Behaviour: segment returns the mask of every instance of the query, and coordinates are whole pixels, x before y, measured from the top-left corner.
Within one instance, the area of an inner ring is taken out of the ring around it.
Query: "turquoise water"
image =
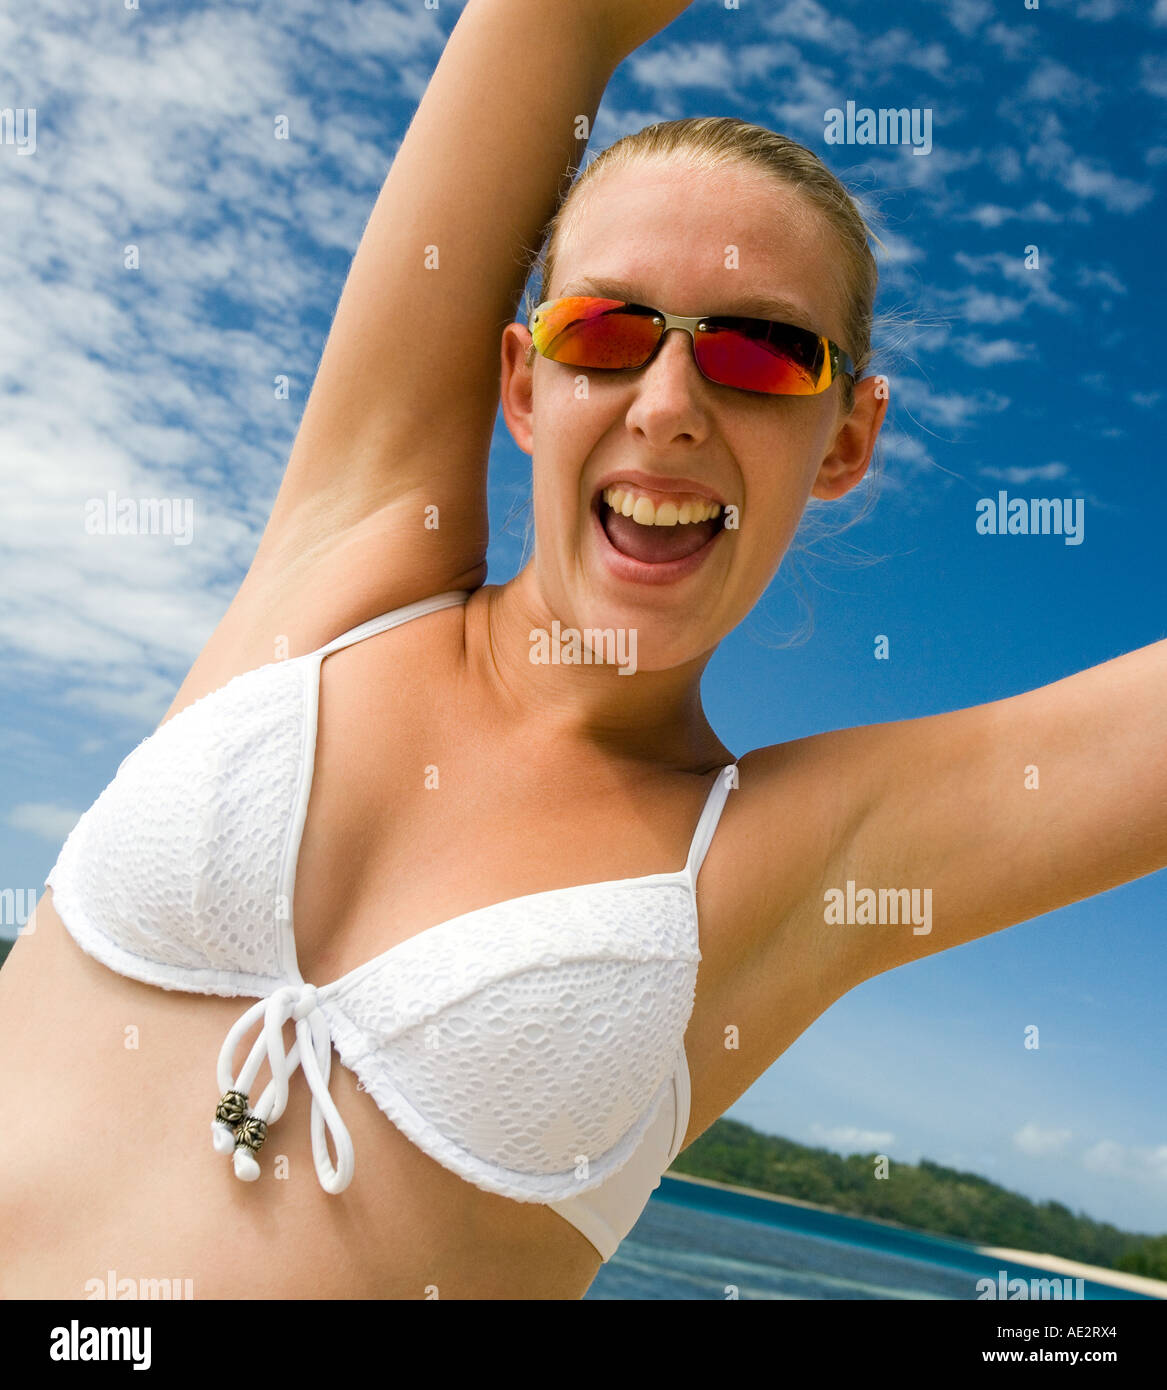
[[[734,1296],[744,1299],[905,1299],[978,1300],[977,1280],[988,1278],[996,1282],[1003,1267],[1010,1279],[1050,1278],[1052,1271],[1003,1261],[962,1243],[905,1231],[882,1224],[704,1186],[665,1176],[636,1226],[596,1278],[584,1298],[630,1300],[723,1299]],[[1143,1299],[1143,1295],[1086,1280],[1082,1290],[1085,1299]]]

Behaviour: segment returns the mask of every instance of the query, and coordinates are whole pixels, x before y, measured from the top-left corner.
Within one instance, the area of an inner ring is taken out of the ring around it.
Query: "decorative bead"
[[[217,1106],[215,1120],[231,1127],[239,1125],[245,1118],[248,1108],[248,1096],[236,1090],[229,1090],[224,1093]]]
[[[248,1113],[235,1130],[235,1146],[237,1151],[240,1147],[245,1147],[253,1152],[258,1152],[265,1140],[267,1131],[267,1126],[266,1122],[254,1114]]]

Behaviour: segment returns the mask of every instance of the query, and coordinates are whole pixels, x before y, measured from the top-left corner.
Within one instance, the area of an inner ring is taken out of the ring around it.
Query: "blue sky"
[[[818,731],[955,709],[1035,687],[1164,637],[1164,534],[1162,182],[1167,161],[1167,0],[1042,0],[1039,11],[983,0],[896,4],[702,0],[618,70],[598,117],[592,150],[655,119],[729,113],[779,129],[814,148],[880,218],[879,366],[893,386],[875,507],[841,538],[801,552],[711,662],[703,691],[712,722],[734,753]],[[152,3],[140,11],[55,0],[0,17],[0,107],[37,108],[35,154],[0,143],[0,468],[4,475],[0,689],[0,887],[40,885],[71,825],[160,717],[243,577],[273,500],[344,276],[385,172],[460,6],[413,3]],[[1165,872],[874,980],[839,1002],[728,1113],[766,1130],[845,1151],[877,1149],[906,1162],[924,1155],[1136,1230],[1167,1230]],[[112,489],[121,495],[195,498],[195,541],[84,534],[83,503]],[[504,582],[520,564],[530,465],[499,421],[492,465],[490,582]],[[825,112],[847,103],[932,110],[932,150],[824,144]],[[1012,496],[1082,498],[1085,537],[977,535],[976,502],[1003,488]],[[292,140],[271,139],[275,112],[289,114]],[[141,270],[122,270],[122,247],[141,246]],[[272,400],[271,379],[288,372],[292,398]],[[1028,1024],[1042,1029],[1038,1052],[1021,1045]],[[872,659],[879,633],[890,637],[890,661]]]

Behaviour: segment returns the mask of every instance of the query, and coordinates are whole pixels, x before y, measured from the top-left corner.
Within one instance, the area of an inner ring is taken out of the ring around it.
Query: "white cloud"
[[[1067,477],[1070,472],[1066,464],[1058,462],[1028,467],[1021,466],[1004,468],[984,467],[979,472],[984,476],[1007,482],[1016,485],[1023,485],[1035,480],[1054,481]]]
[[[383,80],[387,69],[384,59],[394,63],[413,58],[424,52],[436,52],[445,42],[445,32],[435,12],[421,5],[394,0],[365,0],[358,6],[337,6],[322,10],[310,0],[297,0],[293,6],[281,4],[282,10],[298,9],[300,14],[292,17],[296,26],[310,29],[314,41],[333,50],[346,61],[369,64],[378,79]]]
[[[1097,199],[1110,211],[1125,213],[1136,212],[1153,198],[1154,190],[1149,186],[1116,174],[1093,161],[1079,158],[1071,161],[1064,171],[1062,182],[1066,190],[1085,199]]]
[[[884,229],[877,233],[881,244],[873,247],[875,258],[881,270],[917,263],[923,259],[924,253],[918,245],[902,234]]]
[[[649,108],[620,108],[606,101],[601,104],[592,131],[593,138],[584,164],[595,158],[603,148],[625,135],[676,116],[678,112],[674,109],[666,109],[667,100],[662,99],[662,105]]]
[[[1026,306],[1024,300],[973,289],[968,289],[960,297],[963,316],[969,323],[990,324],[1004,323],[1019,317],[1024,313]]]
[[[1158,53],[1144,55],[1140,67],[1140,78],[1143,89],[1152,95],[1167,100],[1167,58]]]
[[[1060,222],[1063,218],[1044,202],[1036,201],[1022,209],[994,204],[980,204],[965,215],[968,219],[987,229],[994,229],[1008,221],[1015,220],[1032,223]]]
[[[70,22],[16,24],[0,15],[0,87],[23,91],[18,75],[35,73],[42,120],[36,155],[4,163],[5,225],[37,229],[35,235],[0,238],[0,482],[7,500],[0,522],[0,553],[9,589],[0,616],[4,684],[54,677],[61,702],[113,713],[121,726],[156,723],[198,648],[216,625],[245,571],[266,520],[321,347],[320,319],[334,307],[337,281],[324,268],[326,253],[352,254],[403,130],[384,114],[337,114],[301,90],[305,36],[351,70],[373,62],[382,96],[397,65],[432,63],[445,32],[432,10],[382,0],[333,12],[301,0],[274,9],[232,11],[228,37],[215,10],[177,11],[129,27],[114,9],[77,13],[49,4]],[[84,504],[112,489],[122,498],[180,498],[194,504],[192,543],[178,547],[168,536],[90,536],[84,528]],[[277,372],[292,378],[293,400],[274,399]],[[274,139],[273,117],[288,115],[291,139]],[[126,244],[137,246],[141,269],[122,269]]]
[[[1151,16],[1152,23],[1156,25],[1167,25],[1167,0],[1156,0]]]
[[[985,32],[985,37],[999,49],[1007,60],[1015,61],[1024,58],[1031,50],[1035,43],[1033,31],[1018,25],[1009,25],[999,22],[990,26]]]
[[[1084,289],[1102,289],[1118,295],[1128,294],[1127,288],[1113,271],[1104,267],[1095,268],[1082,266],[1077,270],[1075,278],[1078,285]]]
[[[960,33],[968,38],[995,12],[990,0],[951,0],[946,8],[949,20]]]
[[[997,252],[976,256],[957,251],[953,258],[955,263],[979,280],[996,274],[1021,293],[1021,299],[1010,299],[985,290],[980,284],[955,292],[954,299],[963,305],[965,317],[975,322],[1002,322],[1018,316],[1032,305],[1063,314],[1072,311],[1072,304],[1054,291],[1051,284],[1054,263],[1048,254],[1040,259],[1036,267],[1030,268],[1028,255],[1017,253]]]
[[[1105,22],[1114,18],[1126,9],[1126,5],[1123,0],[1079,0],[1075,13],[1078,18],[1095,22]]]
[[[1023,166],[1019,155],[1015,148],[1011,146],[999,146],[991,150],[987,157],[996,174],[1003,182],[1011,184],[1018,182],[1023,174]]]
[[[914,419],[921,420],[928,426],[947,431],[961,429],[983,414],[995,414],[1005,410],[1010,403],[1009,399],[991,391],[982,391],[969,395],[934,392],[919,378],[907,377],[896,383],[895,400],[906,407]]]
[[[895,1136],[893,1132],[866,1130],[851,1126],[826,1127],[816,1122],[811,1127],[812,1137],[827,1145],[848,1149],[852,1152],[884,1151],[895,1142]]]
[[[62,844],[82,814],[70,808],[50,803],[20,803],[11,807],[5,822],[10,828],[32,834],[55,844]]]
[[[684,45],[680,44],[650,49],[647,53],[634,55],[630,63],[631,75],[642,85],[657,88],[695,88],[722,91],[734,89],[737,76],[734,65],[734,56],[722,43],[703,42]]]
[[[1071,145],[1063,138],[1063,127],[1054,112],[1048,112],[1026,150],[1026,163],[1060,185],[1065,191],[1085,200],[1099,200],[1109,211],[1129,213],[1136,211],[1154,196],[1153,188],[1121,175],[1095,161],[1076,154]]]
[[[864,43],[862,51],[862,63],[868,71],[873,69],[885,72],[897,66],[905,66],[924,71],[937,78],[947,75],[950,65],[948,53],[942,44],[936,41],[924,44],[918,36],[902,28],[896,28],[887,31]]]
[[[736,95],[739,83],[753,81],[773,81],[776,72],[787,71],[792,75],[804,66],[803,56],[793,44],[768,42],[728,46],[722,42],[698,41],[652,46],[629,57],[627,69],[634,80],[659,94],[686,89],[712,91],[731,96]]]
[[[977,367],[987,367],[1032,358],[1035,350],[1033,344],[1022,344],[1010,339],[984,340],[971,336],[955,338],[952,343],[953,348],[964,360]]]
[[[1014,1146],[1023,1153],[1031,1157],[1044,1157],[1062,1152],[1072,1136],[1071,1131],[1067,1129],[1042,1128],[1035,1122],[1029,1121],[1013,1136]]]
[[[1099,93],[1099,88],[1063,64],[1047,57],[1031,72],[1022,94],[1024,99],[1042,103],[1057,102],[1072,106],[1093,104]]]
[[[1123,175],[1098,160],[1078,153],[1079,136],[1076,128],[1068,131],[1062,117],[1052,109],[1049,95],[1038,95],[1024,87],[1020,92],[1006,98],[999,106],[999,116],[1020,128],[1028,140],[1025,150],[1025,161],[1029,168],[1055,183],[1065,192],[1081,200],[1083,205],[1098,201],[1110,212],[1132,213],[1144,206],[1154,195],[1153,187]],[[1167,62],[1156,68],[1146,66],[1159,60],[1144,59],[1144,87],[1155,79],[1162,87],[1161,95],[1167,95]],[[1075,87],[1088,91],[1091,100],[1095,91],[1074,77]],[[1066,138],[1068,134],[1075,136],[1076,145]],[[1070,215],[1083,210],[1070,208]]]
[[[1106,1173],[1119,1176],[1123,1175],[1126,1158],[1124,1146],[1113,1140],[1102,1140],[1095,1144],[1082,1155],[1082,1165],[1092,1172]]]
[[[1091,1146],[1082,1156],[1083,1166],[1092,1172],[1121,1179],[1129,1184],[1160,1186],[1167,1183],[1167,1144],[1152,1146],[1125,1145],[1110,1139],[1103,1139]]]
[[[930,470],[936,467],[935,461],[922,441],[918,436],[894,427],[885,427],[881,432],[878,445],[884,454],[911,472]],[[889,480],[885,475],[883,482],[888,484]]]
[[[968,221],[977,223],[980,227],[995,228],[1017,216],[1017,207],[1003,207],[998,203],[982,203],[967,214]]]
[[[1025,256],[1021,254],[1012,254],[1002,251],[975,255],[959,250],[953,254],[953,261],[974,276],[984,276],[996,272],[1006,279],[1015,282],[1023,282],[1041,273],[1028,270],[1025,263]]]
[[[818,67],[804,62],[794,70],[782,84],[780,101],[770,106],[770,114],[777,129],[801,139],[822,156],[824,152],[824,113],[840,102],[839,75],[831,69]]]
[[[767,30],[781,38],[803,43],[813,43],[838,52],[849,52],[855,49],[860,40],[855,26],[839,15],[836,7],[827,8],[813,0],[782,0],[776,13],[769,16],[765,22]]]

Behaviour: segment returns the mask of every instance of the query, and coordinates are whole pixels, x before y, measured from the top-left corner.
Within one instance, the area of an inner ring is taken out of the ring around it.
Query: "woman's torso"
[[[579,1297],[595,1275],[600,1257],[584,1236],[549,1207],[486,1193],[426,1156],[395,1128],[345,1067],[334,1065],[330,1087],[361,1160],[352,1185],[339,1197],[326,1194],[315,1180],[310,1148],[307,1087],[293,1083],[287,1110],[267,1148],[287,1157],[289,1180],[236,1183],[209,1149],[209,1116],[216,1100],[214,1062],[242,1001],[159,989],[119,975],[90,958],[70,938],[46,895],[34,932],[21,936],[0,976],[0,1084],[3,1259],[0,1296],[80,1296],[91,1278],[191,1279],[194,1296]],[[679,771],[614,759],[492,712],[468,678],[463,643],[483,640],[487,591],[480,590],[466,607],[439,612],[329,656],[323,663],[314,779],[297,870],[295,934],[302,978],[321,986],[399,942],[464,912],[541,890],[679,869],[716,769],[733,758],[713,740],[706,765]],[[732,925],[752,876],[735,834],[733,795],[698,880],[701,962],[685,1044],[693,1086],[688,1144],[753,1080],[723,1046],[735,1014],[729,986],[740,957]]]

